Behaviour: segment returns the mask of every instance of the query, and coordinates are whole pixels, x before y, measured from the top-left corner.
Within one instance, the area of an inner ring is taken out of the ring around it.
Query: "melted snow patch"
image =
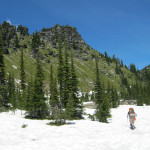
[[[11,66],[15,69],[18,69],[17,66],[13,65]]]

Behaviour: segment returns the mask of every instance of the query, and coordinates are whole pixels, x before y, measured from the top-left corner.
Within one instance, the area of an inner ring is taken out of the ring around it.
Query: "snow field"
[[[100,123],[96,121],[90,121],[86,115],[84,120],[79,120],[71,121],[72,124],[68,125],[58,126],[60,127],[45,125],[51,121],[47,120],[36,120],[24,119],[19,109],[14,116],[14,112],[6,112],[0,113],[0,150],[61,150],[135,150],[150,150],[150,141],[149,143],[150,135],[150,106],[132,106],[137,114],[137,119],[135,124],[136,128],[134,131],[129,128],[129,123],[127,119],[127,113],[130,106],[125,106],[125,105],[115,109],[111,109],[112,118],[109,119],[109,123]],[[85,114],[94,114],[94,109],[85,109]],[[27,128],[22,128],[23,123],[27,125]]]

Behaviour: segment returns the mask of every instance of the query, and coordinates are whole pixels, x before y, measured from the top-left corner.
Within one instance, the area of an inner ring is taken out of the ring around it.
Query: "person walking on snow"
[[[131,129],[135,129],[134,123],[136,119],[137,114],[135,113],[133,108],[129,108],[129,111],[127,115],[127,119],[129,116],[129,120]]]

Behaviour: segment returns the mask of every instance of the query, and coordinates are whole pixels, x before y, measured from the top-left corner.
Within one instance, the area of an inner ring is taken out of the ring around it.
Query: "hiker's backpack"
[[[134,109],[133,108],[129,108],[129,114],[130,118],[134,118],[135,120],[135,116]]]
[[[134,113],[134,109],[133,108],[129,108],[129,114],[130,114]]]

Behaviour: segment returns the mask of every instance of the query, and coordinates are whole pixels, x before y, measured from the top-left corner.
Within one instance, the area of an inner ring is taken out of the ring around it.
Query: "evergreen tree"
[[[60,99],[61,107],[64,107],[65,106],[64,97],[64,92],[63,94],[64,87],[63,82],[64,84],[64,69],[63,71],[64,67],[64,61],[63,63],[62,49],[61,40],[59,37],[58,41],[59,43],[59,54],[58,59],[59,57],[58,68],[58,77],[59,91]]]
[[[16,97],[15,86],[14,77],[15,76],[11,75],[11,90],[10,101],[12,105],[12,108],[15,114],[15,111],[17,107],[16,101]]]
[[[100,74],[98,65],[98,61],[96,57],[95,61],[96,59],[96,79],[94,88],[95,90],[95,101],[96,105],[101,105],[103,101],[102,97],[104,92],[103,86],[101,81],[100,78]]]
[[[37,33],[33,33],[32,41],[31,46],[33,50],[39,47],[41,43],[40,38],[40,37],[37,31],[35,32]]]
[[[25,90],[26,86],[26,78],[24,68],[24,58],[23,49],[21,49],[20,62],[20,77],[21,91],[21,99],[19,100],[22,100],[18,103],[20,103],[20,107],[21,111],[22,109],[26,109],[25,108],[26,103],[25,105],[26,102],[26,88]],[[22,110],[21,113],[22,115]]]
[[[111,118],[110,109],[110,97],[108,94],[107,96],[105,92],[103,95],[103,99],[104,99],[101,105],[97,105],[99,106],[97,107],[95,115],[97,120],[100,122],[104,122],[107,123],[108,121],[107,120],[110,116]]]
[[[0,106],[6,106],[8,102],[7,99],[7,92],[6,85],[5,72],[4,57],[3,51],[2,40],[2,36],[1,25],[0,28]]]
[[[39,56],[39,53],[38,53],[36,61],[36,70],[34,82],[33,98],[32,102],[33,100],[33,117],[37,117],[41,118],[45,117],[46,111],[46,107],[44,93],[44,85],[43,81],[44,79],[43,68],[42,68]]]
[[[96,120],[98,120],[100,122],[107,122],[107,118],[110,117],[110,100],[108,96],[107,96],[103,87],[103,85],[100,78],[100,74],[98,64],[97,58],[96,60],[96,74],[95,89],[95,98],[96,110],[95,114]]]
[[[25,109],[26,109],[28,113],[32,115],[33,114],[34,106],[34,98],[33,100],[34,92],[34,87],[33,78],[31,77],[32,78],[28,80],[28,82],[26,90],[26,99],[25,103],[26,101],[25,105]]]
[[[15,47],[18,48],[19,48],[19,42],[17,34],[16,33],[15,43]]]
[[[74,100],[74,94],[72,90],[70,94],[69,93],[69,98],[67,104],[66,111],[66,115],[67,119],[71,120],[72,119],[75,117],[77,117],[77,116],[75,115],[80,115],[79,117],[81,117],[81,115],[82,114],[77,114],[75,107]]]
[[[63,115],[62,108],[60,104],[59,98],[58,97],[58,93],[56,79],[54,79],[53,72],[53,67],[51,64],[50,73],[50,103],[51,113],[51,117],[53,118],[56,125],[64,123],[63,122],[63,120],[62,120],[64,116]]]
[[[75,109],[74,113],[75,111],[74,117],[77,117],[82,118],[83,108],[81,101],[79,99],[78,90],[79,92],[78,87],[78,81],[77,76],[75,70],[73,58],[73,56],[71,53],[71,74],[70,72],[71,78],[70,76],[71,82],[70,86],[71,92],[70,94],[72,95],[70,96],[72,100],[73,99],[72,101],[74,102],[74,107],[72,108],[76,108]]]
[[[24,58],[23,49],[21,49],[20,63],[20,78],[21,82],[20,80],[21,85],[21,89],[24,90],[26,86],[26,80],[24,68]]]
[[[118,106],[118,96],[117,91],[113,86],[112,88],[112,92],[111,96],[112,100],[112,108],[117,108]]]
[[[64,65],[64,70],[63,68],[64,72],[63,71],[64,75],[64,81],[62,82],[64,82],[63,86],[64,86],[63,92],[64,96],[64,106],[65,108],[67,104],[69,99],[69,94],[71,89],[70,88],[71,80],[70,73],[70,69],[68,59],[67,45],[65,42],[65,50]]]
[[[135,64],[130,64],[130,71],[134,73],[136,73],[136,68]]]

